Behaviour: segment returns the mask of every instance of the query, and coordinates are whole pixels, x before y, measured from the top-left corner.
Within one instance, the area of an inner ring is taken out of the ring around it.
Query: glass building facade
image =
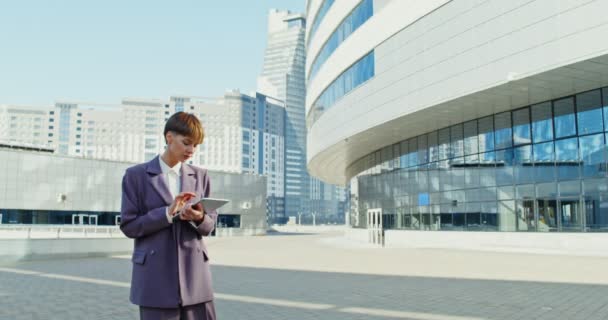
[[[342,43],[373,15],[373,0],[363,0],[342,22],[330,36],[321,49],[316,57],[315,57],[308,75],[308,80],[313,79],[318,71],[325,62],[340,45]]]
[[[368,80],[375,76],[374,50],[372,51],[356,62],[333,81],[321,94],[313,104],[312,107],[307,116],[307,127],[310,128],[314,123],[324,112],[330,108],[339,100],[344,96]]]
[[[355,227],[366,227],[366,210],[381,208],[385,229],[486,231],[557,232],[579,232],[608,231],[608,188],[607,169],[608,115],[608,88],[601,88],[457,124],[405,140],[378,150],[360,159],[346,170],[355,185],[350,222]]]
[[[317,13],[314,18],[307,40],[307,45],[308,45],[310,41],[314,36],[319,26],[326,14],[334,3],[334,0],[324,0]]]

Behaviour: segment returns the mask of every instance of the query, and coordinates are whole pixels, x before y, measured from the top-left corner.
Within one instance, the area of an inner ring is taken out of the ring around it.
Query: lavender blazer
[[[208,236],[214,228],[217,215],[216,211],[207,211],[203,222],[199,225],[183,221],[168,222],[165,211],[173,200],[167,184],[161,170],[158,156],[149,162],[134,166],[127,169],[122,181],[121,230],[126,236],[134,239],[133,265],[130,298],[131,302],[140,306],[162,308],[176,308],[180,305],[185,306],[192,305],[213,300],[213,294],[207,249],[201,236]],[[210,195],[210,180],[206,170],[183,163],[181,170],[181,192],[190,191],[196,194],[194,201]]]

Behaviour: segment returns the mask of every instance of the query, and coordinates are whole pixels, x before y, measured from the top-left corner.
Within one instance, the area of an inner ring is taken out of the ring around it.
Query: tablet
[[[205,198],[203,198],[198,202],[201,203],[204,209],[208,211],[211,210],[215,210],[221,207],[230,201],[225,199]]]
[[[229,202],[229,200],[223,199],[207,198],[203,198],[198,202],[202,204],[206,211],[207,210],[215,210],[219,208]],[[173,221],[179,220],[179,218],[182,213],[181,209],[178,213],[173,216]]]

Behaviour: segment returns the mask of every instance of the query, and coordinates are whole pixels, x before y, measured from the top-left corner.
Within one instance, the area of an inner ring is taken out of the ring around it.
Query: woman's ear
[[[171,144],[174,137],[172,133],[172,132],[168,131],[170,132],[167,132],[165,136],[166,144],[169,145]]]

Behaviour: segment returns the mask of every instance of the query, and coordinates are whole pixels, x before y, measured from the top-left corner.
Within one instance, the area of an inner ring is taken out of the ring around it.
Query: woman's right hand
[[[173,216],[179,212],[185,205],[190,199],[196,196],[194,193],[190,192],[183,192],[178,195],[175,198],[172,204],[169,206],[168,211],[171,216]]]

